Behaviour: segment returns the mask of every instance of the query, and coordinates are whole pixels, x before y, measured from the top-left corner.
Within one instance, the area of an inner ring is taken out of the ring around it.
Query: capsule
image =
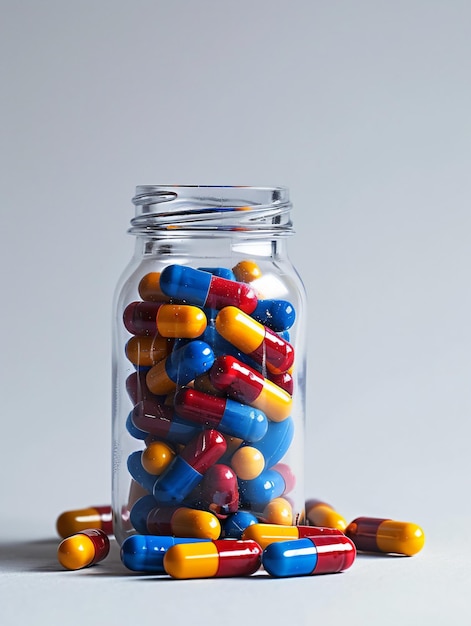
[[[217,358],[210,370],[210,379],[215,388],[226,392],[231,398],[250,405],[264,412],[268,419],[277,422],[283,421],[290,415],[292,406],[292,399],[289,394],[261,375],[254,369],[248,366],[231,356],[226,355]]]
[[[161,397],[154,394],[148,389],[146,381],[146,375],[149,368],[141,368],[131,374],[130,374],[126,380],[126,390],[133,405],[135,405],[139,402],[145,400],[162,401]]]
[[[273,331],[232,305],[222,309],[217,315],[215,325],[218,332],[228,341],[255,361],[266,366],[269,371],[278,374],[285,372],[294,364],[294,350],[292,346]]]
[[[107,557],[110,547],[110,542],[106,533],[99,529],[86,529],[78,533],[66,538],[60,543],[57,553],[58,559],[62,566],[69,570],[76,570],[91,566],[101,561]]]
[[[221,277],[231,281],[236,281],[238,280],[235,276],[234,272],[231,269],[223,267],[199,267],[198,270],[208,272],[215,276]],[[243,282],[245,281],[240,281]]]
[[[267,374],[267,378],[273,383],[285,391],[292,397],[294,389],[294,380],[292,374],[289,372],[284,372],[280,374],[275,374],[268,371]]]
[[[257,297],[254,290],[248,284],[229,280],[213,274],[186,266],[176,265],[170,265],[163,270],[160,277],[160,288],[168,296],[194,305],[216,309],[220,309],[228,305],[233,305],[250,314],[255,308],[257,304]]]
[[[221,525],[216,515],[211,512],[187,507],[155,507],[149,511],[146,521],[147,529],[147,533],[153,535],[171,535],[179,537],[188,537],[206,539],[218,539],[221,534]]]
[[[136,428],[149,434],[172,443],[187,444],[200,430],[177,418],[172,407],[155,401],[147,400],[138,403],[133,409],[131,413],[131,419],[133,424]]]
[[[136,483],[144,489],[146,493],[152,493],[157,477],[145,470],[142,464],[142,453],[140,450],[136,450],[129,455],[127,459],[127,468],[130,475]]]
[[[207,320],[204,313],[200,308],[188,305],[166,304],[151,302],[132,302],[125,309],[123,316],[124,325],[129,332],[134,335],[154,335],[158,333],[161,337],[172,338],[196,338],[203,333],[207,325]]]
[[[266,469],[258,477],[252,480],[239,480],[239,485],[241,502],[243,507],[251,509],[255,511],[262,511],[272,499],[283,495],[287,490],[287,484],[282,474],[274,469]]]
[[[237,511],[239,504],[239,494],[237,477],[232,469],[228,466],[222,463],[218,463],[209,468],[200,484],[200,496],[202,506],[221,518],[227,517],[228,515]]]
[[[143,301],[162,302],[169,302],[169,297],[165,294],[164,294],[160,288],[160,272],[150,272],[141,279],[138,286],[138,292]]]
[[[258,523],[258,518],[253,514],[248,511],[240,510],[226,518],[223,523],[223,529],[222,533],[225,539],[241,539],[246,528],[250,526]]]
[[[232,468],[240,480],[252,480],[258,477],[264,469],[265,465],[265,460],[262,454],[257,448],[250,446],[242,446],[233,453],[230,463]]]
[[[290,329],[294,323],[296,315],[294,307],[290,302],[283,300],[270,299],[260,300],[259,298],[256,309],[251,314],[253,318],[262,324],[277,332],[281,332]]]
[[[129,518],[132,526],[138,534],[148,534],[147,519],[150,512],[157,507],[157,503],[152,495],[147,494],[136,500],[130,508]]]
[[[305,503],[306,516],[310,523],[316,526],[322,526],[334,528],[344,532],[347,526],[346,520],[330,505],[322,501],[314,499],[310,499]]]
[[[194,538],[179,538],[171,536],[158,536],[138,534],[126,538],[121,547],[120,554],[121,560],[125,567],[133,571],[147,573],[164,574],[165,572],[163,564],[164,556],[169,548],[179,544],[201,542],[205,540]]]
[[[207,470],[219,460],[226,450],[227,446],[225,439],[218,431],[211,429],[197,434],[187,445],[180,454],[176,456],[162,475],[158,477],[153,488],[153,495],[160,504],[176,504],[182,502],[199,483]]]
[[[57,519],[56,524],[57,532],[61,538],[65,538],[76,534],[88,529],[98,529],[109,535],[113,535],[112,516],[112,509],[110,505],[104,505],[102,506],[94,506],[82,509],[63,512]]]
[[[272,500],[268,503],[260,516],[260,520],[268,524],[274,524],[279,525],[292,526],[294,521],[293,518],[293,511],[290,503],[286,498],[278,497]]]
[[[252,407],[227,398],[218,397],[188,388],[182,388],[175,394],[174,404],[177,415],[196,424],[216,428],[222,433],[249,441],[258,441],[265,435],[268,427],[267,418],[263,412]]]
[[[265,460],[265,467],[272,467],[282,459],[288,450],[292,442],[294,434],[294,421],[291,416],[280,422],[269,421],[266,435],[260,441],[250,444],[262,453]]]
[[[261,277],[262,275],[260,268],[256,262],[251,260],[243,260],[238,263],[234,266],[232,270],[237,280],[241,282],[249,283]]]
[[[137,366],[141,366],[150,367],[166,358],[170,353],[172,348],[172,344],[166,337],[155,336],[134,336],[130,338],[126,345],[125,349],[126,355],[130,362]]]
[[[267,572],[273,577],[286,577],[336,573],[348,569],[354,562],[356,555],[355,545],[349,538],[340,533],[336,535],[324,535],[271,543],[262,552],[262,564]]]
[[[141,461],[144,469],[151,474],[156,475],[162,474],[171,462],[175,456],[175,451],[167,444],[161,441],[151,441],[142,454]]]
[[[270,523],[257,523],[246,528],[242,535],[242,539],[249,539],[255,541],[264,549],[273,542],[281,542],[309,537],[325,535],[327,536],[334,535],[334,536],[343,535],[339,530],[322,527],[305,526],[305,525],[296,526]]]
[[[396,521],[390,519],[363,517],[359,517],[352,521],[346,528],[345,533],[355,544],[357,550],[369,552],[392,553],[400,554],[408,556],[412,556],[419,552],[424,546],[425,538],[422,528],[413,523]]]
[[[146,377],[146,382],[149,389],[152,393],[159,395],[171,393],[176,389],[177,385],[185,385],[198,376],[209,370],[213,364],[214,360],[214,354],[212,349],[206,342],[195,340],[176,349],[166,358],[149,370]]]
[[[260,569],[262,550],[256,542],[236,540],[214,540],[216,541],[176,545],[168,549],[164,557],[164,567],[166,572],[174,578],[181,579],[248,576]]]

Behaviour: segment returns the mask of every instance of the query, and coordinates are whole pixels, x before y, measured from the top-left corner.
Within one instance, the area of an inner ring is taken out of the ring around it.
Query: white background
[[[171,621],[178,623],[238,622],[386,624],[466,624],[470,620],[467,534],[471,521],[469,456],[471,397],[470,203],[471,199],[471,6],[466,0],[224,1],[0,0],[0,174],[2,287],[0,497],[0,623],[93,623]],[[281,581],[258,579],[177,582],[136,579],[122,568],[117,552],[99,567],[76,573],[62,571],[56,560],[55,519],[61,511],[110,501],[110,325],[113,288],[134,247],[127,231],[136,184],[287,185],[291,190],[296,237],[291,243],[291,257],[304,280],[309,298],[309,371],[306,480],[308,496],[327,499],[349,520],[362,514],[420,523],[428,537],[425,549],[414,558],[360,557],[350,571],[337,576]]]

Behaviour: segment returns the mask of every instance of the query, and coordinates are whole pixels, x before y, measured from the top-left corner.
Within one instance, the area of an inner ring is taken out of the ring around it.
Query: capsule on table
[[[232,270],[237,280],[241,282],[249,283],[261,277],[262,273],[258,264],[254,261],[248,259],[239,262],[234,266]]]
[[[172,393],[176,389],[177,385],[186,385],[197,377],[210,369],[214,361],[214,354],[212,348],[205,342],[199,340],[195,340],[176,349],[166,358],[152,367],[148,372],[146,378],[146,382],[149,389],[152,393],[159,395]]]
[[[198,306],[216,309],[220,309],[228,305],[233,305],[248,313],[252,312],[257,304],[257,297],[254,290],[248,284],[229,280],[204,271],[181,265],[170,265],[163,270],[160,277],[160,287],[163,292],[170,297]]]
[[[258,523],[258,518],[252,513],[248,511],[240,510],[225,518],[222,525],[223,528],[222,533],[224,538],[229,539],[241,539],[243,534],[247,527]]]
[[[283,421],[290,415],[292,407],[292,396],[261,375],[257,371],[231,356],[225,355],[217,358],[210,370],[210,379],[215,388],[225,392],[231,398],[250,405],[264,412],[268,419],[277,422]]]
[[[58,559],[62,566],[70,570],[76,570],[91,566],[106,558],[109,552],[110,546],[110,542],[106,533],[98,529],[86,529],[78,533],[66,538],[60,543],[57,553]]]
[[[340,533],[336,535],[323,535],[270,543],[262,552],[262,564],[267,572],[273,577],[286,577],[336,573],[348,569],[354,562],[356,555],[355,545],[349,538]]]
[[[257,542],[263,549],[272,543],[277,542],[281,542],[316,536],[335,536],[344,535],[341,531],[334,529],[301,525],[297,526],[268,523],[259,523],[248,526],[242,535],[242,539],[249,539]]]
[[[239,494],[237,477],[230,467],[221,463],[217,463],[208,469],[203,478],[200,484],[200,491],[201,505],[216,515],[221,519],[238,510],[239,502]]]
[[[164,557],[164,569],[170,576],[179,579],[249,576],[260,568],[262,550],[255,541],[229,540],[214,540],[216,541],[187,544],[182,544],[169,548]]]
[[[310,523],[316,526],[322,526],[334,528],[344,532],[347,526],[347,522],[332,506],[322,501],[314,499],[311,499],[306,502],[305,506],[306,516]]]
[[[425,538],[422,528],[414,523],[397,521],[389,519],[364,517],[358,517],[347,526],[345,533],[355,544],[357,550],[369,552],[394,553],[408,556],[412,556],[419,552],[424,546]]]
[[[171,535],[179,537],[188,537],[206,539],[218,539],[221,534],[221,525],[219,520],[215,514],[211,512],[187,507],[156,507],[149,511],[147,517],[147,533],[153,535]]]
[[[293,306],[290,302],[284,300],[268,299],[260,300],[259,298],[256,309],[251,314],[254,319],[273,330],[277,332],[281,332],[290,329],[295,321],[295,310]]]
[[[142,277],[139,283],[138,288],[139,294],[143,301],[162,302],[169,302],[169,297],[165,294],[164,294],[160,288],[160,272],[151,272]]]
[[[263,412],[252,407],[227,398],[215,396],[190,388],[182,388],[175,394],[174,404],[177,415],[196,424],[216,428],[224,434],[240,438],[250,442],[260,440],[266,433],[268,426],[267,418]]]
[[[219,460],[226,450],[227,446],[225,439],[218,431],[211,429],[197,434],[187,445],[180,454],[176,456],[161,476],[157,480],[153,488],[153,495],[160,504],[176,504],[182,502],[200,482],[207,470]]]
[[[151,302],[132,302],[124,309],[123,320],[126,328],[132,335],[153,335],[158,334],[163,337],[170,338],[195,338],[201,335],[207,327],[207,320],[205,314],[200,308],[188,305],[166,304]]]
[[[84,530],[91,529],[98,529],[109,535],[113,535],[112,516],[112,507],[109,505],[95,506],[82,509],[67,511],[63,512],[57,519],[56,524],[57,531],[60,537],[65,538],[78,533]]]
[[[199,429],[177,418],[172,407],[155,401],[147,400],[138,403],[132,410],[131,419],[134,426],[140,430],[159,438],[173,443],[186,444],[195,436]]]
[[[261,474],[265,467],[265,460],[262,454],[257,448],[250,446],[243,446],[236,450],[233,454],[230,461],[231,466],[239,479],[244,480],[252,480],[256,478]]]
[[[132,336],[127,343],[125,349],[126,355],[130,362],[137,366],[141,366],[150,367],[163,360],[170,354],[172,347],[172,342],[165,337],[155,336]]]
[[[218,313],[215,324],[217,331],[228,341],[255,361],[266,366],[268,370],[276,374],[282,373],[290,369],[294,361],[294,350],[292,346],[269,328],[260,323],[234,306],[227,306]]]
[[[122,563],[130,570],[138,572],[162,574],[165,573],[163,564],[164,556],[169,548],[182,543],[193,543],[205,541],[206,540],[195,538],[187,538],[168,536],[159,536],[138,534],[126,538],[121,547],[120,554]]]

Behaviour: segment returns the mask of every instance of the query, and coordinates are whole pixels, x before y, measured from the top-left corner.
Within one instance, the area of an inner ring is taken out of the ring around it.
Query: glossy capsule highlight
[[[183,501],[200,482],[208,469],[217,462],[226,451],[227,445],[223,436],[217,430],[209,429],[197,434],[187,445],[180,454],[176,456],[161,476],[157,480],[153,488],[153,495],[160,504],[177,504]]]
[[[181,579],[249,576],[260,568],[262,550],[255,541],[229,540],[214,540],[216,541],[187,544],[182,544],[169,548],[164,557],[164,569],[171,577]]]
[[[334,528],[344,532],[347,526],[347,520],[341,515],[330,505],[320,500],[311,499],[306,502],[305,506],[306,516],[310,523],[316,526],[320,526]]]
[[[178,537],[187,537],[205,539],[218,539],[221,534],[221,525],[219,520],[212,512],[186,507],[155,507],[149,511],[146,519],[147,533],[153,535],[172,535]]]
[[[262,552],[262,564],[267,572],[273,577],[286,577],[336,573],[348,569],[354,562],[356,555],[355,545],[349,538],[340,533],[336,535],[324,535],[271,543]]]
[[[195,538],[167,536],[144,535],[138,534],[126,538],[121,547],[120,554],[121,560],[125,567],[132,571],[147,573],[163,574],[165,572],[163,563],[164,557],[169,548],[179,544],[200,542],[205,540]]]
[[[290,415],[292,407],[292,397],[285,391],[264,377],[260,373],[230,355],[224,355],[217,358],[210,370],[210,379],[215,388],[224,392],[231,398],[250,405],[264,412],[268,419],[277,422],[285,420]]]
[[[345,533],[354,543],[358,551],[402,554],[406,556],[412,556],[419,552],[423,547],[425,542],[425,536],[421,527],[415,524],[408,522],[395,521],[390,519],[363,517],[358,517],[347,526]]]
[[[110,542],[106,533],[98,529],[86,529],[78,533],[66,538],[60,544],[58,548],[57,555],[58,559],[62,566],[69,570],[76,570],[91,566],[101,561],[107,557],[110,547]]]
[[[222,433],[249,441],[258,441],[266,434],[268,426],[267,418],[263,412],[245,404],[226,398],[214,396],[191,388],[183,388],[178,390],[174,398],[174,405],[177,415],[198,425],[216,428]]]
[[[251,315],[255,319],[262,324],[277,332],[281,332],[290,329],[295,321],[295,310],[293,306],[290,302],[283,300],[270,299],[260,300],[259,298],[257,306]]]
[[[126,345],[125,350],[127,358],[135,365],[141,367],[151,367],[164,359],[170,354],[172,347],[171,341],[164,337],[155,336],[134,336],[130,338]]]
[[[268,370],[276,374],[280,374],[290,369],[294,362],[294,350],[292,346],[273,331],[232,305],[222,309],[217,315],[215,325],[218,332],[221,336],[258,363],[266,365]]]
[[[163,270],[160,276],[160,288],[167,296],[195,305],[219,310],[225,306],[232,305],[236,306],[247,313],[251,313],[257,305],[257,297],[254,290],[248,284],[229,280],[204,271],[181,265],[170,265]]]
[[[88,529],[96,529],[101,530],[108,535],[113,535],[112,516],[112,510],[111,505],[104,505],[102,506],[94,506],[77,510],[65,511],[57,518],[56,525],[57,532],[61,538],[65,538]]]
[[[131,421],[136,428],[151,435],[172,443],[186,444],[198,433],[200,429],[177,418],[174,411],[173,407],[156,401],[149,400],[145,400],[136,404],[131,413]]]
[[[257,523],[246,528],[242,535],[242,539],[249,539],[255,541],[264,549],[272,543],[323,535],[327,536],[334,535],[334,536],[343,535],[339,530],[322,527],[305,526],[305,525],[296,526],[268,523]]]
[[[137,301],[129,304],[124,310],[123,321],[126,328],[132,335],[153,335],[158,334],[163,337],[170,338],[196,338],[203,333],[207,325],[207,317],[200,308],[188,305],[170,304],[165,304],[153,302],[143,302]]]

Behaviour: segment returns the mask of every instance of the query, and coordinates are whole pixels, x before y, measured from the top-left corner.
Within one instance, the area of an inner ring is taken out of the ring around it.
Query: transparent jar
[[[240,538],[245,527],[257,521],[293,525],[304,522],[304,445],[306,345],[306,304],[304,287],[287,254],[287,239],[293,232],[287,188],[191,186],[156,186],[138,186],[133,201],[137,210],[128,232],[136,236],[135,252],[116,289],[114,305],[113,353],[113,450],[112,497],[114,533],[120,545],[129,534],[142,534],[216,538]]]

